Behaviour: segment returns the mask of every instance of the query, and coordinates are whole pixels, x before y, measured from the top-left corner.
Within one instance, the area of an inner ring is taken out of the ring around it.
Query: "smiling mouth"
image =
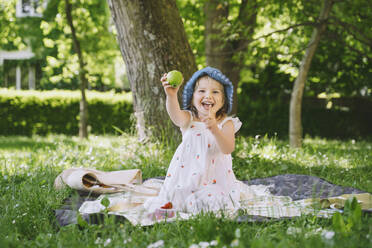
[[[202,106],[207,110],[208,110],[214,106],[214,104],[207,102],[202,102]]]

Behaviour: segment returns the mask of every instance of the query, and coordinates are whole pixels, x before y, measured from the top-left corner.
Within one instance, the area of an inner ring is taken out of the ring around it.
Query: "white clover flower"
[[[209,247],[210,246],[209,242],[199,242],[199,246],[202,248]]]
[[[164,245],[164,241],[162,240],[158,240],[158,241],[147,246],[147,248],[154,248],[163,247]]]
[[[217,246],[218,245],[218,241],[216,240],[212,240],[210,243],[211,246]]]
[[[236,238],[240,238],[241,236],[241,232],[239,228],[238,227],[235,231],[235,236]]]
[[[125,244],[130,243],[132,240],[130,237],[122,242]]]
[[[289,235],[293,235],[298,234],[302,232],[302,229],[300,228],[292,227],[288,227],[287,231],[285,232]]]
[[[321,235],[322,235],[323,238],[328,239],[328,240],[333,238],[335,234],[335,233],[334,231],[324,230],[323,230]]]
[[[198,244],[192,244],[188,247],[191,248],[200,248]]]
[[[231,247],[237,247],[239,244],[239,240],[238,239],[234,239],[231,243]]]
[[[101,242],[101,238],[99,236],[95,241],[94,243],[96,244],[100,244]]]
[[[110,244],[112,240],[109,238],[104,242],[103,246],[104,245],[105,248],[108,244]]]
[[[314,230],[311,230],[305,234],[305,238],[311,237],[311,236],[319,234],[321,235],[324,230],[320,227]]]

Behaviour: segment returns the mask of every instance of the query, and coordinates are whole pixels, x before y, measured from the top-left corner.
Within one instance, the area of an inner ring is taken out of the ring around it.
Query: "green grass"
[[[54,179],[64,169],[72,167],[94,167],[100,170],[116,170],[138,168],[142,170],[144,178],[159,176],[163,176],[172,157],[175,147],[168,147],[160,143],[139,144],[134,136],[125,135],[120,137],[108,136],[92,137],[87,141],[82,141],[76,137],[58,136],[38,137],[0,137],[0,247],[145,247],[160,240],[164,241],[164,247],[186,247],[203,242],[212,242],[219,247],[352,247],[372,247],[372,217],[364,214],[361,219],[362,225],[353,227],[347,232],[340,232],[331,219],[322,219],[311,216],[304,216],[296,219],[254,223],[238,223],[225,218],[217,218],[210,214],[202,215],[188,221],[181,221],[165,224],[159,224],[149,227],[132,226],[129,222],[115,222],[110,217],[101,225],[90,225],[84,228],[74,225],[58,228],[53,211],[61,206],[63,199],[70,195],[71,190],[55,191],[53,187]],[[305,138],[303,149],[290,149],[285,141],[273,139],[246,137],[238,137],[233,158],[234,171],[239,179],[244,180],[290,173],[304,174],[317,176],[339,185],[355,187],[372,193],[372,143],[364,141],[343,141]]]

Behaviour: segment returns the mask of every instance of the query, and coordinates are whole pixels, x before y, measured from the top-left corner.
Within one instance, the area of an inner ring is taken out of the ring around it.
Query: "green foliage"
[[[72,2],[73,5],[72,14],[78,39],[80,43],[86,65],[88,81],[91,88],[102,90],[109,88],[115,87],[115,76],[114,65],[120,54],[115,36],[114,28],[110,23],[110,13],[106,1],[94,0],[88,1],[78,0]],[[45,19],[41,21],[40,27],[43,33],[43,44],[47,51],[44,55],[46,59],[43,67],[44,77],[41,81],[42,87],[51,88],[56,85],[62,88],[71,83],[73,83],[77,80],[79,64],[77,56],[73,51],[73,43],[71,37],[71,31],[67,23],[65,11],[65,1],[51,0],[45,12]]]
[[[0,135],[24,135],[58,133],[75,135],[78,131],[78,124],[80,92],[76,91],[19,91],[2,89],[0,93]],[[326,100],[305,98],[303,110],[304,135],[324,137],[352,138],[365,137],[370,137],[372,122],[368,99],[352,99],[350,108],[345,110],[342,102],[338,104],[334,101],[332,109],[326,109]],[[282,139],[288,136],[289,95],[275,96],[281,89],[272,84],[269,78],[266,85],[269,90],[264,91],[256,84],[246,84],[241,87],[246,95],[239,95],[239,106],[241,106],[237,115],[243,123],[242,129],[238,132],[243,135],[263,135],[276,136]],[[133,131],[133,121],[131,117],[133,111],[130,94],[99,93],[90,91],[88,95],[89,110],[89,124],[91,132],[95,134],[110,133],[119,133]]]
[[[108,208],[109,204],[110,206],[110,201],[106,195],[104,198],[103,197],[100,203],[106,208]]]
[[[238,111],[237,116],[242,120],[243,124],[241,131],[244,135],[268,134],[272,136],[276,134],[281,138],[288,137],[289,115],[289,107],[290,95],[292,88],[290,77],[286,72],[280,72],[278,60],[269,62],[262,71],[259,69],[254,79],[248,78],[243,78],[244,82],[239,85],[238,92]],[[372,129],[372,102],[370,98],[364,97],[344,97],[338,98],[320,99],[308,93],[303,100],[302,115],[303,131],[304,135],[316,136],[332,138],[342,138],[371,137]],[[319,92],[325,89],[318,88]],[[314,85],[309,87],[315,89]]]
[[[333,7],[327,30],[323,37],[313,62],[304,94],[308,96],[315,96],[323,92],[330,93],[337,92],[344,96],[371,95],[371,36],[371,6],[368,0],[336,1]],[[297,75],[301,59],[309,40],[321,7],[318,0],[306,0],[278,1],[257,0],[258,15],[254,38],[244,56],[245,67],[241,72],[242,80],[240,84],[257,82],[262,90],[266,88],[260,75],[266,68],[274,64],[276,68],[272,80],[277,82],[284,72],[288,78],[287,82],[279,80],[285,89],[292,84]],[[62,88],[69,89],[78,89],[77,71],[77,58],[72,52],[72,43],[64,15],[64,1],[49,0],[42,18],[15,18],[15,0],[0,0],[0,48],[6,50],[23,49],[30,44],[37,57],[28,63],[40,63],[42,68],[42,89]],[[102,90],[119,86],[114,86],[114,64],[117,59],[122,62],[115,37],[115,29],[110,22],[110,15],[106,1],[94,0],[73,0],[75,24],[86,60],[91,88]],[[177,0],[177,2],[188,38],[199,67],[205,66],[204,41],[204,26],[205,16],[203,10],[205,1],[187,0]],[[220,35],[226,42],[245,39],[238,34],[248,32],[247,28],[236,20],[242,1],[230,0],[219,3],[229,6],[229,16],[220,25],[224,27],[224,33]],[[294,27],[284,31],[261,37],[273,31],[283,29],[290,26]]]
[[[371,96],[372,84],[370,79],[372,75],[372,67],[371,44],[372,34],[371,29],[372,19],[369,14],[371,10],[370,0],[358,0],[351,3],[341,1],[335,4],[333,10],[329,23],[328,28],[320,44],[320,46],[313,63],[314,69],[313,76],[322,80],[311,84],[318,88],[322,87],[324,92],[331,93],[338,92],[345,96],[356,96],[354,95]]]
[[[322,137],[348,139],[349,138],[371,138],[372,117],[372,113],[371,109],[372,103],[368,98],[341,98],[328,102],[333,103],[331,108],[327,108],[327,104],[327,100],[308,97],[304,97],[302,111],[303,135],[308,135],[312,137]],[[261,89],[259,85],[253,84],[246,84],[242,89],[246,95],[240,95],[238,101],[238,111],[237,116],[244,122],[240,132],[244,135],[262,135],[277,136],[282,139],[288,137],[289,113],[289,103],[290,99],[288,95],[271,96],[271,94],[258,96],[254,94],[259,92]]]
[[[205,27],[204,26],[205,17],[203,11],[204,1],[188,0],[177,0],[177,5],[180,12],[181,17],[184,24],[186,34],[194,55],[195,55],[196,63],[198,67],[202,67],[205,63],[205,56],[204,52],[205,48],[204,31]]]
[[[42,35],[41,30],[38,28],[40,24],[40,18],[32,18],[28,17],[22,18],[16,18],[16,4],[19,0],[0,0],[0,21],[1,25],[0,34],[0,49],[8,50],[25,49],[29,44],[35,49],[40,46]]]
[[[73,135],[78,133],[78,124],[80,93],[77,91],[62,91],[58,90],[50,91],[20,91],[4,89],[0,91],[0,117],[1,115],[0,132],[1,135],[25,135],[40,134],[45,135],[51,133],[61,133]],[[109,133],[115,133],[113,126],[125,131],[130,132],[132,125],[130,118],[132,111],[131,94],[114,94],[113,92],[101,93],[89,91],[87,95],[89,106],[89,118],[88,122],[92,133],[96,134]]]
[[[54,133],[73,134],[78,133],[78,122],[80,93],[76,91],[19,91],[2,89],[0,93],[0,116],[2,120],[0,124],[0,135],[25,135]],[[326,109],[326,100],[322,101],[305,97],[303,111],[304,135],[327,137],[349,138],[370,137],[372,123],[370,111],[370,102],[366,99],[354,99],[350,109],[344,111],[343,103],[334,106],[330,109]],[[275,88],[268,79],[267,86],[268,90],[264,91],[256,84],[245,84],[242,88],[246,95],[239,95],[239,106],[245,106],[239,108],[238,117],[244,122],[239,134],[246,135],[267,135],[282,138],[287,138],[289,107],[289,98],[285,95],[278,97],[274,96],[281,90]],[[121,94],[88,92],[89,110],[89,125],[92,133],[98,134],[107,133],[119,133],[133,131],[133,123],[131,117],[133,112],[130,94]]]
[[[81,227],[85,227],[85,229],[88,225],[88,223],[84,220],[80,214],[77,214],[77,224]]]
[[[37,85],[37,89],[78,89],[78,61],[77,56],[73,51],[73,44],[71,38],[71,32],[66,21],[64,5],[65,1],[53,0],[49,0],[46,9],[38,9],[44,15],[41,17],[24,17],[20,18],[16,17],[16,6],[17,0],[0,0],[0,20],[1,24],[0,35],[0,50],[20,50],[30,47],[35,55],[28,64],[40,65],[42,71],[38,72],[37,79],[41,81]],[[105,90],[115,88],[120,89],[123,85],[115,85],[115,63],[119,63],[122,69],[124,64],[123,64],[115,35],[115,30],[112,24],[110,24],[110,13],[106,1],[94,0],[78,0],[73,2],[73,13],[74,23],[86,64],[85,68],[88,72],[89,87],[92,89]],[[6,61],[4,71],[7,71],[12,64]],[[0,70],[0,85],[2,84],[3,76]],[[24,63],[21,61],[12,62],[18,64]]]
[[[359,0],[357,1],[336,1],[333,6],[331,16],[328,21],[327,29],[323,35],[312,63],[304,94],[308,96],[316,96],[321,92],[332,93],[336,92],[344,96],[371,96],[372,85],[370,80],[372,67],[371,44],[372,35],[370,29],[372,20],[369,14],[371,10],[370,0]],[[292,82],[297,77],[298,69],[320,12],[321,4],[316,0],[305,0],[281,1],[269,2],[259,11],[258,22],[260,27],[256,31],[256,38],[277,30],[284,30],[253,42],[253,54],[259,62],[258,71],[263,70],[265,64],[275,61],[280,71],[290,75]]]
[[[353,232],[359,232],[362,226],[362,213],[361,208],[356,198],[355,197],[347,200],[344,206],[344,212],[342,216],[339,212],[338,212],[333,215],[332,219],[332,223],[334,230],[344,236],[348,236],[352,235]]]
[[[344,96],[371,96],[371,77],[372,70],[371,43],[372,38],[371,29],[372,21],[370,13],[372,8],[368,0],[359,0],[357,1],[337,1],[334,5],[328,27],[322,39],[314,58],[304,92],[305,96],[316,96],[322,92],[331,93],[337,92]],[[249,40],[249,48],[243,51],[239,48],[231,47],[238,52],[243,52],[245,66],[241,73],[241,84],[256,82],[262,90],[266,90],[265,79],[262,74],[275,67],[271,79],[284,89],[292,90],[292,85],[298,74],[298,69],[320,12],[321,5],[318,0],[269,1],[263,0],[257,0],[257,25],[254,31],[254,40]],[[187,34],[199,67],[205,66],[204,41],[204,25],[205,17],[203,11],[205,1],[183,0],[177,1]],[[244,32],[249,32],[248,28],[240,23],[237,17],[242,1],[231,0],[227,1],[220,1],[220,4],[229,6],[229,17],[218,25],[224,26],[223,33],[219,38],[223,39],[225,43],[245,39]],[[287,76],[287,81],[282,80],[283,74]]]

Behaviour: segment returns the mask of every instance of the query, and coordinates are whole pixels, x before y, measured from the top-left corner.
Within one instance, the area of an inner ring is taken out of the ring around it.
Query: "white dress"
[[[173,221],[179,218],[174,218],[176,211],[181,219],[188,219],[193,215],[203,211],[219,212],[221,210],[233,219],[240,209],[244,209],[247,214],[274,218],[299,216],[314,212],[312,208],[313,201],[309,199],[294,201],[288,196],[275,196],[271,194],[269,189],[272,185],[247,185],[236,179],[232,169],[232,159],[230,154],[223,154],[219,149],[214,137],[203,122],[196,122],[191,119],[189,126],[182,131],[182,142],[177,149],[172,159],[166,175],[165,180],[150,179],[137,186],[137,191],[131,191],[108,195],[101,195],[97,200],[84,202],[78,211],[83,214],[89,214],[101,212],[106,208],[100,203],[104,197],[108,197],[110,203],[109,214],[125,216],[133,225],[139,224],[144,226],[163,221]],[[227,121],[232,121],[236,133],[242,125],[238,118],[227,117],[218,125],[221,129]],[[143,187],[153,190],[157,193],[140,192]],[[172,210],[162,209],[164,205],[168,205],[172,204]],[[318,215],[324,214],[319,211]]]
[[[202,211],[215,211],[223,209],[236,209],[240,207],[240,184],[237,180],[232,170],[232,159],[231,154],[223,154],[220,150],[213,135],[203,122],[194,121],[191,114],[191,120],[187,128],[182,130],[182,142],[178,147],[172,159],[166,175],[165,179],[158,196],[147,200],[144,204],[144,207],[147,211],[152,212],[170,202],[174,210],[191,213],[196,213]],[[234,126],[235,132],[239,130],[242,124],[237,117],[226,117],[218,126],[220,130],[227,121],[232,121]]]

